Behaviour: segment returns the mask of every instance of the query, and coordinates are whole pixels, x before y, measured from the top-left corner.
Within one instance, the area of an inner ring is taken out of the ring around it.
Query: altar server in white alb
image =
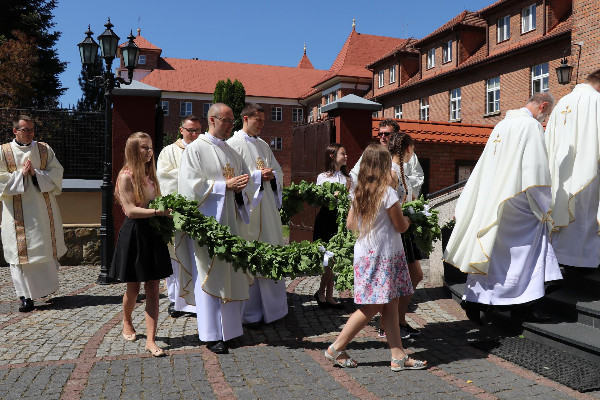
[[[569,266],[588,268],[598,268],[600,261],[600,245],[599,226],[600,216],[599,197],[600,187],[598,175],[600,153],[600,69],[587,76],[586,82],[576,85],[572,92],[561,99],[552,113],[547,124],[545,135],[552,182],[552,217],[554,221],[554,231],[552,235],[552,243],[559,263]]]
[[[57,159],[52,149],[45,143],[34,141],[34,122],[29,116],[21,115],[13,121],[14,141],[1,145],[0,158],[0,199],[3,204],[1,234],[5,261],[10,265],[11,274],[17,295],[21,301],[20,312],[28,312],[34,309],[34,299],[49,295],[58,290],[58,258],[66,253],[61,215],[55,196],[61,194],[62,186],[63,168]]]
[[[240,235],[240,224],[249,222],[249,206],[256,193],[251,192],[252,186],[249,182],[249,172],[241,156],[227,144],[233,125],[233,112],[226,104],[216,103],[211,106],[208,112],[209,129],[207,134],[202,135],[187,147],[182,156],[179,170],[178,187],[179,193],[191,200],[199,201],[199,209],[204,215],[214,217],[220,224],[228,226],[234,235]],[[228,347],[225,342],[243,334],[241,309],[243,301],[249,298],[249,286],[254,281],[252,276],[239,270],[235,270],[232,265],[215,257],[209,257],[208,250],[189,238],[186,243],[176,247],[176,254],[181,263],[180,276],[181,293],[187,304],[196,304],[197,318],[200,341],[208,342],[207,346],[213,353],[228,353]]]
[[[241,226],[241,236],[247,240],[252,241],[256,240],[274,245],[283,245],[282,223],[278,209],[281,207],[283,174],[281,168],[268,144],[259,137],[264,126],[265,116],[264,109],[259,104],[249,103],[242,109],[243,129],[237,132],[226,142],[241,155],[250,172],[250,179],[255,187],[260,187],[251,202],[250,224]],[[250,288],[250,298],[244,302],[242,307],[243,321],[249,328],[258,328],[264,323],[270,323],[284,317],[288,311],[285,282],[255,276],[254,284]]]
[[[512,305],[528,303],[544,296],[544,282],[563,278],[549,241],[549,234],[552,227],[549,217],[550,208],[551,182],[541,123],[551,111],[555,100],[550,93],[537,93],[530,99],[524,108],[507,111],[506,116],[492,131],[483,152],[468,181],[458,201],[455,212],[456,223],[443,258],[449,263],[469,274],[463,300],[486,305]],[[534,318],[538,315],[533,309],[528,315]]]
[[[182,119],[180,130],[181,137],[171,144],[163,148],[157,160],[157,175],[162,195],[166,195],[178,192],[178,174],[181,157],[185,148],[191,143],[198,138],[201,133],[201,125],[197,116],[189,115]],[[167,286],[168,296],[170,303],[168,307],[168,314],[174,318],[181,316],[183,312],[195,313],[195,306],[186,304],[180,296],[179,277],[180,262],[176,257],[173,245],[169,244],[169,250],[172,264],[173,274],[167,278]],[[176,246],[183,239],[188,236],[181,232],[176,232],[174,242]]]

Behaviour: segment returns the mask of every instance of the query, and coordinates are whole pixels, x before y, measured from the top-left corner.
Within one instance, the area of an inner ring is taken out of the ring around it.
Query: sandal
[[[328,348],[332,352],[333,356],[329,354],[327,350],[324,353],[325,357],[331,361],[335,364],[342,368],[356,368],[358,364],[356,361],[351,358],[345,350],[339,352],[335,350],[333,342]],[[343,360],[338,360],[339,355],[344,355],[349,357]]]
[[[125,334],[123,331],[122,334],[123,338],[127,341],[136,341],[136,332],[135,332],[131,334]]]
[[[413,366],[406,366],[406,362],[409,360],[409,356],[407,355],[400,360],[391,358],[391,362],[400,365],[397,367],[390,366],[391,370],[395,372],[406,370],[418,370],[427,368],[427,361],[415,360]]]
[[[158,347],[153,350],[146,346],[145,349],[152,354],[153,357],[163,357],[167,355],[162,349]]]

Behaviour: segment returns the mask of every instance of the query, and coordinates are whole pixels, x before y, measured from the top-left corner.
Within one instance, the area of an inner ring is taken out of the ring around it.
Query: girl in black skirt
[[[146,350],[156,357],[167,355],[156,345],[155,338],[157,326],[159,295],[159,280],[172,275],[172,269],[167,245],[157,236],[149,224],[149,218],[157,216],[169,216],[169,211],[160,211],[148,208],[149,202],[161,193],[157,180],[151,137],[144,132],[136,132],[128,138],[125,148],[125,162],[117,178],[115,197],[121,205],[126,218],[120,230],[110,270],[108,276],[127,284],[126,292],[123,298],[123,339],[130,341],[136,341],[136,334],[132,319],[132,313],[143,281],[146,297],[145,317],[146,327]]]
[[[337,143],[332,143],[326,148],[325,159],[326,171],[318,175],[316,184],[321,185],[325,182],[339,183],[345,184],[347,188],[350,188],[351,179],[346,169],[347,157],[346,151],[342,145]],[[320,239],[327,243],[337,232],[337,210],[330,210],[326,207],[321,207],[316,217],[314,226],[313,237],[313,241]],[[331,265],[324,267],[325,271],[321,278],[319,290],[313,295],[321,308],[340,308],[342,304],[337,302],[333,297],[333,290],[334,286],[333,273]],[[330,260],[329,265],[334,261]]]

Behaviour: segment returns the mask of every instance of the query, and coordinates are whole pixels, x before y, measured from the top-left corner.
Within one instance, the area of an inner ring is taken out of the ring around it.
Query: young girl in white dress
[[[325,158],[326,171],[318,175],[316,184],[321,185],[325,182],[337,183],[344,184],[350,191],[351,179],[346,169],[347,157],[346,151],[342,145],[334,142],[326,147]],[[315,220],[313,235],[313,241],[320,239],[327,243],[337,232],[337,210],[331,210],[327,207],[323,206],[319,211]],[[337,302],[333,297],[334,281],[332,267],[332,259],[322,275],[319,289],[314,296],[320,308],[341,308],[342,304]]]
[[[347,345],[369,322],[380,311],[384,318],[388,341],[391,351],[391,371],[398,371],[409,369],[422,369],[427,367],[427,363],[409,358],[402,346],[398,317],[398,299],[413,293],[400,233],[407,231],[410,221],[403,215],[396,190],[389,186],[392,182],[390,153],[384,146],[371,144],[364,152],[351,207],[347,221],[348,228],[358,230],[359,236],[354,249],[354,301],[361,307],[353,313],[335,342],[330,345],[325,352],[325,357],[341,367],[356,367],[357,363],[345,351]]]

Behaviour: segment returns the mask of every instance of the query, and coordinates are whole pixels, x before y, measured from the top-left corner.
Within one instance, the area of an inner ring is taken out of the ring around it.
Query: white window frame
[[[180,117],[184,117],[192,114],[193,113],[193,109],[192,102],[180,102]]]
[[[521,16],[521,33],[526,33],[532,31],[536,29],[536,3],[528,6],[522,9]]]
[[[208,118],[208,111],[212,105],[212,103],[204,103],[203,106],[203,116],[204,118]]]
[[[396,82],[396,65],[392,65],[389,69],[389,80],[390,84]]]
[[[169,116],[169,101],[163,100],[161,102],[161,106],[164,116]]]
[[[292,122],[303,122],[303,109],[301,108],[293,108],[292,111]]]
[[[486,81],[486,114],[490,114],[495,113],[500,111],[500,76],[491,78]]]
[[[425,97],[420,99],[420,120],[427,121],[429,121],[430,116],[429,115],[429,97]]]
[[[330,102],[333,102],[337,101],[337,92],[335,91],[330,94],[331,99],[330,97]]]
[[[310,123],[314,122],[314,111],[312,107],[311,107],[308,118],[308,122]]]
[[[450,121],[461,121],[461,88],[457,88],[450,91]]]
[[[318,104],[317,107],[317,119],[320,120],[322,116],[321,108],[321,104]]]
[[[531,93],[532,95],[536,93],[545,92],[549,92],[549,63],[543,63],[531,67]]]
[[[384,70],[380,70],[378,73],[378,87],[380,88],[384,86]]]
[[[270,148],[273,150],[282,150],[283,145],[282,147],[283,138],[281,137],[271,137],[270,140]]]
[[[497,20],[497,43],[499,43],[507,40],[510,39],[510,15],[509,15],[502,17]]]
[[[442,47],[443,63],[446,63],[452,61],[452,52],[453,42],[454,41],[450,40],[446,42],[444,42]]]
[[[435,67],[435,48],[430,48],[432,49],[428,49],[427,54],[427,69],[430,69]]]
[[[279,122],[282,121],[283,117],[282,107],[276,106],[272,106],[271,109],[271,121],[275,121]]]
[[[143,65],[147,64],[146,63],[146,55],[139,55],[138,58],[138,64]]]
[[[396,105],[394,108],[394,118],[398,119],[402,119],[403,110],[402,109],[402,105],[400,104],[401,105]]]
[[[323,97],[322,104],[325,105],[329,104],[330,100],[329,102],[329,95],[324,95]]]

